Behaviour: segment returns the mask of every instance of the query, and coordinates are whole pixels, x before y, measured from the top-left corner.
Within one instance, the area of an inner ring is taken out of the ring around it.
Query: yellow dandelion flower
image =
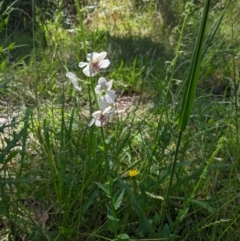
[[[138,175],[139,174],[139,170],[135,169],[130,170],[128,171],[128,175],[131,177],[134,177]]]

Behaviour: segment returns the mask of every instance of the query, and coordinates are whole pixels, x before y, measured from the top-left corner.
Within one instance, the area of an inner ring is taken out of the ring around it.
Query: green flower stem
[[[80,7],[79,2],[78,0],[74,0],[77,10],[79,21],[81,32],[82,39],[84,52],[85,52],[85,55],[87,55],[87,51],[86,40],[85,33],[83,25],[82,11]]]
[[[115,220],[117,219],[116,210],[115,211],[113,196],[114,198],[113,184],[111,175],[110,171],[111,173],[109,162],[108,153],[108,149],[105,141],[104,130],[102,126],[101,129],[101,133],[102,141],[104,149],[105,157],[105,163],[107,171],[107,179],[109,187],[110,198],[110,202],[112,213],[112,215],[114,219]],[[117,237],[117,227],[116,222],[117,221],[113,221],[113,225],[114,235],[116,239]]]
[[[91,77],[90,85],[92,93],[93,93],[95,104],[96,102],[96,108],[98,111],[99,107],[99,106],[96,93],[94,87],[93,82],[93,78]]]
[[[137,203],[137,184],[136,179],[134,176],[133,178],[134,189],[135,195],[135,200]]]
[[[105,160],[107,171],[107,177],[109,185],[110,191],[110,195],[112,211],[114,219],[116,219],[116,213],[114,208],[113,191],[112,181],[110,173],[110,168],[108,160],[108,153],[107,146],[105,140],[103,128],[101,128],[101,135],[103,146],[104,146]],[[85,33],[83,25],[82,16],[82,10],[80,9],[79,2],[78,0],[74,0],[77,9],[79,21],[81,32],[82,39],[85,55],[87,55],[87,49],[86,42]],[[96,105],[96,108],[99,109],[98,101],[97,100],[97,96],[95,92],[93,81],[93,79],[91,76],[90,81],[90,85],[88,88],[88,93],[90,104],[90,114],[91,116],[93,112],[92,101],[91,91],[92,91]],[[94,130],[95,129],[91,128],[90,133],[90,144],[91,146],[94,142]],[[116,239],[117,237],[117,227],[114,221],[114,235]],[[94,148],[90,148],[90,150],[94,150],[96,148],[92,147]]]

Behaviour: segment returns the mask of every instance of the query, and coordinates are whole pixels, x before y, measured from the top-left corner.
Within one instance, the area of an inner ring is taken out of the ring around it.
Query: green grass
[[[231,18],[237,19],[237,13],[231,13],[236,4],[233,0],[223,16],[225,4],[216,6],[193,8],[189,4],[185,10],[181,2],[176,3],[174,12],[180,14],[174,18],[180,22],[175,26],[166,25],[163,14],[159,25],[153,25],[153,20],[158,20],[158,6],[153,0],[140,6],[124,1],[117,8],[114,0],[107,7],[102,5],[89,16],[94,16],[88,26],[82,24],[82,17],[87,15],[86,8],[83,12],[78,5],[78,1],[74,1],[76,5],[75,23],[70,26],[71,32],[62,25],[64,19],[59,10],[53,20],[40,24],[45,40],[40,38],[36,30],[20,37],[3,31],[5,37],[1,41],[0,64],[0,122],[0,236],[2,240],[161,240],[239,240],[239,225],[239,113],[238,109],[239,95],[239,48],[238,27]],[[114,115],[109,123],[101,128],[94,126],[88,127],[92,112],[96,111],[96,96],[93,92],[99,76],[114,80],[113,89],[117,91],[117,109],[129,107],[128,111]],[[86,77],[78,66],[79,61],[86,61],[86,53],[107,51],[111,65],[92,78]],[[67,70],[75,73],[79,78],[81,93],[75,90],[66,75]],[[222,87],[228,87],[226,91],[213,92],[220,78]],[[134,169],[140,171],[137,176],[131,178],[127,172]],[[118,27],[114,21],[116,16],[119,22]],[[202,18],[204,10],[206,19]]]

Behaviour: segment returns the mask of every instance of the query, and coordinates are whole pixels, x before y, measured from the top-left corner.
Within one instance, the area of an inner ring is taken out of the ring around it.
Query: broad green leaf
[[[121,190],[115,194],[114,199],[115,200],[116,200],[114,204],[114,209],[117,210],[120,206],[122,202],[124,194],[124,189]]]
[[[124,233],[122,234],[120,234],[117,236],[117,240],[129,240],[129,238],[128,234]]]
[[[170,229],[168,224],[166,223],[165,223],[162,230],[161,235],[161,237],[168,237],[170,233]]]

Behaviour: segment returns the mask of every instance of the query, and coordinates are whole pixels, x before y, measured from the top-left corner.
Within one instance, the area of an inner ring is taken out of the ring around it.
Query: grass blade
[[[202,20],[195,46],[192,56],[189,70],[186,82],[184,93],[182,106],[179,118],[179,127],[180,131],[184,131],[188,122],[191,110],[192,109],[195,95],[199,77],[200,66],[202,55],[202,50],[204,41],[204,37],[206,28],[208,15],[210,6],[210,0],[206,0],[205,3]]]

